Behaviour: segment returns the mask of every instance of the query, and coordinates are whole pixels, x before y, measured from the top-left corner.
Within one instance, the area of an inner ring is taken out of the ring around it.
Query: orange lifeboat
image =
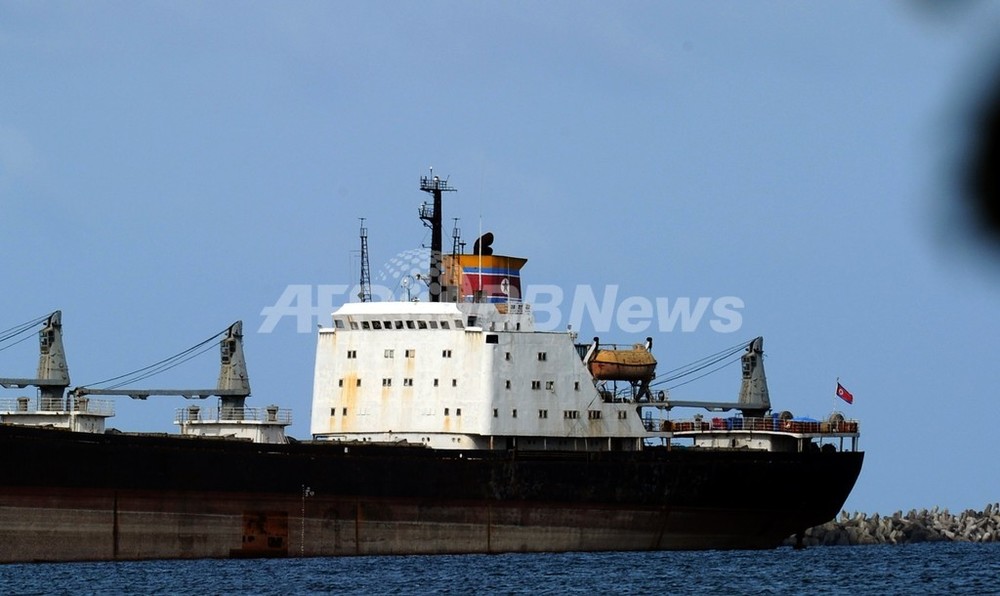
[[[630,349],[601,349],[597,351],[588,363],[588,369],[595,380],[648,381],[653,378],[656,364],[656,360],[646,347],[640,344]]]

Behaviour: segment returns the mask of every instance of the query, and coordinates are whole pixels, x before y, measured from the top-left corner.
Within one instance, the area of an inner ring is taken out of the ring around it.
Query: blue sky
[[[355,282],[358,217],[367,217],[373,272],[430,239],[416,217],[419,178],[431,165],[460,191],[446,196],[446,218],[457,217],[470,244],[480,228],[495,232],[498,253],[529,257],[523,283],[562,288],[568,301],[582,284],[599,296],[615,285],[618,299],[740,299],[740,328],[721,334],[705,320],[688,331],[597,329],[585,316],[579,333],[627,343],[653,334],[662,371],[763,334],[773,406],[820,418],[836,407],[861,420],[867,464],[846,508],[882,512],[921,507],[978,508],[1000,498],[1000,481],[986,463],[996,448],[1000,373],[993,357],[998,328],[998,260],[973,239],[952,183],[978,84],[999,51],[990,45],[1000,19],[997,4],[970,2],[942,11],[921,3],[567,2],[294,2],[2,2],[0,8],[0,214],[2,222],[2,329],[61,308],[73,383],[88,383],[139,368],[189,347],[242,318],[255,406],[277,403],[294,409],[293,436],[307,436],[315,338],[286,317],[264,334],[262,310],[277,303],[288,287]],[[179,398],[120,403],[113,426],[131,430],[169,430]],[[733,367],[674,391],[676,398],[731,400],[739,388],[739,370]],[[218,372],[214,354],[158,378],[155,385],[213,386]],[[0,352],[0,374],[28,377],[35,367],[35,345]],[[833,402],[837,377],[856,395],[853,407]]]

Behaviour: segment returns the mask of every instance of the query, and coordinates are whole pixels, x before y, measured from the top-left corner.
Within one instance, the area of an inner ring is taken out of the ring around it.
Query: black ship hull
[[[774,548],[790,535],[832,519],[841,509],[861,470],[862,452],[769,453],[760,451],[650,448],[639,452],[436,451],[419,447],[329,443],[256,444],[231,440],[148,435],[94,434],[0,425],[0,461],[5,472],[0,479],[0,562],[222,557],[326,556],[337,555],[739,548]]]

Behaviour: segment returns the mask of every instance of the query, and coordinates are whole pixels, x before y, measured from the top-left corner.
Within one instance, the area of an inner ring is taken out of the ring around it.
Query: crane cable
[[[742,355],[727,362],[725,362],[719,366],[704,373],[681,383],[676,384],[666,388],[668,391],[682,386],[723,369],[739,361],[742,357]]]
[[[754,340],[746,340],[722,350],[656,376],[649,384],[650,389],[685,377],[703,371],[720,363],[722,364],[686,381],[664,388],[668,391],[687,384],[723,369],[738,361],[742,358],[742,353],[735,358],[731,357],[743,351]],[[622,395],[628,392],[628,387],[618,391],[615,395]]]
[[[668,371],[656,377],[650,386],[659,385],[675,381],[699,372],[723,362],[724,364],[705,373],[687,381],[683,384],[687,383],[722,369],[738,359],[728,360],[733,356],[745,349],[752,340],[748,340],[735,345],[680,367]]]
[[[211,349],[214,341],[225,334],[228,328],[207,339],[179,353],[142,368],[100,381],[80,386],[84,387],[90,387],[107,384],[116,381],[120,381],[103,389],[116,389],[128,384],[140,381],[175,367]]]
[[[27,322],[11,327],[0,332],[0,344],[17,337],[30,331],[41,323],[47,320],[52,315],[50,313]],[[31,338],[31,334],[26,336],[6,346],[0,347],[0,352]]]

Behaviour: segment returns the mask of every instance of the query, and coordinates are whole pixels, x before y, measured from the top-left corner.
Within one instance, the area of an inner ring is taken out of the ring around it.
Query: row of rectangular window
[[[385,349],[384,354],[384,358],[394,358],[395,350],[393,349]],[[406,349],[404,353],[406,358],[415,358],[415,349]],[[357,350],[347,350],[347,359],[357,359]],[[547,353],[543,352],[538,352],[538,361],[547,361]],[[448,358],[452,358],[452,350],[442,350],[442,357]],[[507,360],[511,360],[511,353],[507,351],[505,358]]]
[[[395,353],[395,349],[384,349],[384,358],[390,359],[394,358]],[[415,358],[415,349],[406,349],[404,352],[404,357],[410,359]],[[347,359],[357,359],[357,350],[347,350],[346,355]],[[442,358],[452,358],[452,350],[442,350]]]
[[[464,324],[459,318],[452,321],[444,320],[440,321],[434,320],[379,320],[349,321],[350,330],[356,330],[360,329],[367,330],[438,329],[450,329],[453,321],[454,329],[464,329]],[[343,319],[334,319],[334,324],[336,329],[347,329],[347,324]]]
[[[542,386],[541,381],[537,380],[531,380],[531,390],[540,390]],[[545,381],[545,390],[554,390],[554,381]],[[574,385],[574,390],[579,391],[580,389],[580,382],[575,380]],[[511,381],[508,379],[505,383],[505,389],[511,389]]]
[[[538,361],[547,361],[547,352],[538,352],[537,357]],[[509,361],[512,360],[512,356],[511,352],[505,352],[505,360]]]
[[[598,410],[588,410],[588,418],[591,420],[597,420],[602,418],[602,412]],[[577,419],[579,416],[579,411],[564,411],[564,419]],[[541,409],[537,411],[540,419],[548,419],[548,410]],[[622,420],[627,419],[627,411],[618,411],[618,419]],[[493,418],[499,417],[499,409],[493,408]],[[341,416],[346,416],[349,408],[343,407]],[[330,415],[335,416],[337,412],[337,408],[331,408]],[[461,416],[461,408],[456,408],[455,416]],[[512,411],[512,417],[517,419],[517,408]],[[444,415],[449,416],[450,408],[444,408]]]
[[[337,416],[337,408],[330,408],[330,416]],[[450,413],[450,408],[444,408],[444,415],[449,417]],[[342,410],[342,416],[346,416],[348,412],[348,408],[344,407]],[[461,408],[456,408],[455,413],[456,416],[461,416]]]
[[[403,378],[403,387],[410,387],[414,386],[413,378]],[[392,387],[392,378],[382,378],[382,387]],[[338,387],[344,387],[345,381],[344,377],[338,380]],[[433,381],[433,387],[439,387],[439,379],[435,378]],[[361,379],[359,378],[355,379],[357,388],[361,386]],[[457,387],[457,379],[452,379],[451,387]]]
[[[603,415],[602,411],[598,410],[588,410],[588,419],[593,420],[597,420],[602,419]],[[563,411],[564,419],[579,419],[579,411],[571,410]],[[538,409],[538,417],[541,419],[548,419],[548,409]],[[618,411],[618,419],[627,419],[627,411]],[[493,418],[499,418],[499,409],[493,408]],[[518,409],[512,409],[512,417],[517,419],[518,413]]]
[[[533,380],[530,387],[534,390],[541,390],[541,381]],[[402,386],[409,387],[414,385],[412,378],[404,378]],[[384,387],[392,386],[392,378],[383,378],[382,383]],[[545,390],[554,390],[554,381],[546,381],[545,386]],[[505,389],[512,389],[512,380],[505,380]],[[574,390],[580,391],[580,381],[574,381]],[[344,387],[344,378],[338,380],[338,387]],[[439,386],[439,379],[433,379],[433,387]],[[452,379],[452,386],[457,388],[457,379]],[[356,386],[361,387],[361,379],[356,379]]]

